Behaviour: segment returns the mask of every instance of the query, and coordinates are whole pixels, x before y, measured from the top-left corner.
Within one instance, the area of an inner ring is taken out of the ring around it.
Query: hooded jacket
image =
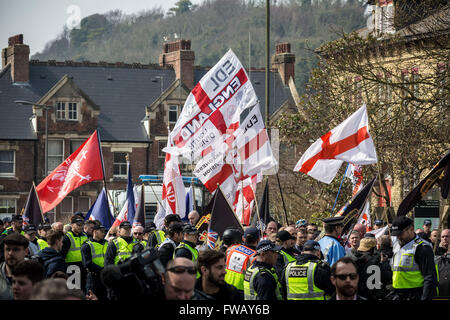
[[[66,273],[66,267],[65,259],[61,253],[50,247],[46,247],[37,254],[39,260],[44,266],[46,271],[45,273],[45,277],[48,278],[54,273],[58,271],[62,271],[62,272]]]

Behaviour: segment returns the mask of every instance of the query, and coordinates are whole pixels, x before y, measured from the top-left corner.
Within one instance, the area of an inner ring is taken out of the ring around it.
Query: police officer
[[[277,244],[281,246],[281,251],[280,249],[279,254],[275,268],[277,272],[278,277],[281,278],[283,271],[287,264],[296,260],[294,253],[295,253],[294,244],[295,246],[296,237],[292,236],[288,231],[284,230],[278,232],[276,238]]]
[[[34,256],[36,256],[39,251],[39,249],[38,240],[36,236],[37,230],[35,225],[33,224],[29,224],[24,227],[24,233],[25,239],[26,237],[29,242],[28,251],[29,251],[27,257],[30,258]]]
[[[434,254],[431,245],[426,241],[415,234],[412,220],[405,216],[398,216],[392,221],[391,232],[391,236],[397,237],[397,241],[394,241],[393,246],[392,271],[392,285],[395,291],[389,296],[393,299],[404,300],[429,300],[437,294],[436,290],[437,284],[437,273],[434,261]]]
[[[3,232],[2,234],[8,235],[14,232],[16,232],[22,235],[24,235],[24,231],[22,229],[23,219],[21,215],[13,215],[11,219],[11,226],[7,227]]]
[[[278,300],[282,300],[280,283],[274,267],[277,260],[279,250],[281,250],[281,246],[277,246],[269,240],[263,240],[256,246],[256,261],[245,271],[244,284],[243,282],[244,290],[244,300],[266,300],[271,301]]]
[[[226,263],[227,265],[226,269],[225,282],[236,287],[240,292],[243,297],[244,283],[244,275],[245,271],[251,263],[254,258],[256,251],[256,245],[258,244],[260,237],[260,232],[258,228],[253,227],[245,229],[243,238],[244,240],[244,244],[235,246],[228,251]]]
[[[198,250],[196,249],[196,245],[198,238],[199,231],[196,228],[196,227],[190,224],[186,224],[183,228],[183,232],[184,234],[183,239],[178,245],[175,249],[173,257],[184,257],[193,261],[194,264],[197,268],[198,254]],[[197,280],[201,275],[199,271],[197,271]]]
[[[50,230],[52,230],[51,225],[46,223],[40,223],[38,226],[38,234],[39,236],[37,242],[39,246],[39,250],[43,250],[44,248],[48,247],[47,236],[47,232]]]
[[[324,300],[333,293],[334,289],[330,279],[331,273],[329,265],[320,260],[321,253],[319,243],[313,240],[309,240],[304,244],[302,253],[298,256],[295,261],[288,264],[283,273],[281,280],[283,298],[290,300]]]
[[[168,228],[166,233],[166,237],[163,243],[159,246],[158,251],[160,260],[165,268],[169,261],[173,259],[175,249],[178,245],[184,238],[183,233],[183,225],[177,222],[172,224]]]
[[[61,254],[65,259],[69,271],[69,267],[72,272],[77,273],[77,269],[70,266],[77,266],[81,275],[81,288],[79,289],[85,290],[86,272],[82,262],[81,248],[83,243],[89,239],[83,231],[84,219],[77,215],[73,215],[70,220],[71,230],[66,233],[63,239]]]
[[[105,227],[100,224],[93,225],[93,235],[82,245],[82,256],[83,264],[87,271],[86,291],[92,290],[93,293],[97,296],[99,300],[103,300],[107,299],[107,294],[106,289],[100,281],[100,272],[104,269],[105,256],[108,245],[108,243],[105,239],[106,231]]]
[[[131,223],[127,221],[122,221],[119,226],[119,237],[109,242],[105,256],[105,265],[116,264],[124,261],[132,256],[133,252],[135,246],[139,246],[143,249],[141,244],[137,240],[131,236]]]
[[[337,216],[339,217],[335,217],[327,218],[322,220],[324,224],[325,234],[323,238],[318,241],[320,245],[323,256],[326,262],[331,266],[337,261],[345,255],[345,249],[340,243],[338,239],[341,235],[344,226],[343,222],[345,217]]]

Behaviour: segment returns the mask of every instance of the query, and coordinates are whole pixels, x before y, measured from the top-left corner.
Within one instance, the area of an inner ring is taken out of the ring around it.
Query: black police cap
[[[322,221],[327,225],[331,226],[335,226],[342,225],[344,222],[344,217],[340,216],[336,216],[338,217],[332,217],[323,219]]]

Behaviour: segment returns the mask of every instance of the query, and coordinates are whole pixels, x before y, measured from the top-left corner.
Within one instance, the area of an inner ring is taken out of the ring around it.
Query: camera
[[[100,275],[101,282],[108,288],[108,295],[111,300],[129,300],[141,298],[146,298],[161,299],[163,290],[161,279],[161,275],[165,270],[159,259],[158,252],[156,248],[148,248],[117,265],[113,265],[105,266]]]

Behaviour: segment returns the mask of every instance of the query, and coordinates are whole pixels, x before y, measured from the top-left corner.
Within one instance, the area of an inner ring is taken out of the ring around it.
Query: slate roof
[[[86,94],[100,107],[99,124],[99,129],[102,141],[121,142],[144,142],[149,141],[144,128],[140,122],[145,116],[145,108],[158,98],[161,92],[161,84],[158,76],[163,77],[163,91],[172,84],[175,79],[175,74],[172,69],[149,65],[138,67],[123,66],[119,67],[104,63],[77,63],[43,62],[32,60],[30,64],[30,80],[28,84],[22,85],[13,84],[11,79],[9,66],[0,72],[0,140],[35,140],[36,136],[32,129],[30,118],[32,114],[32,107],[15,105],[14,100],[25,100],[36,102],[54,86],[65,74],[69,75],[79,88]],[[271,72],[271,114],[288,99],[292,99],[288,88],[283,85],[277,72]],[[251,80],[259,98],[263,115],[265,96],[264,92],[265,80],[265,71],[251,71]],[[194,83],[198,82],[203,75],[207,73],[208,68],[195,68]]]

